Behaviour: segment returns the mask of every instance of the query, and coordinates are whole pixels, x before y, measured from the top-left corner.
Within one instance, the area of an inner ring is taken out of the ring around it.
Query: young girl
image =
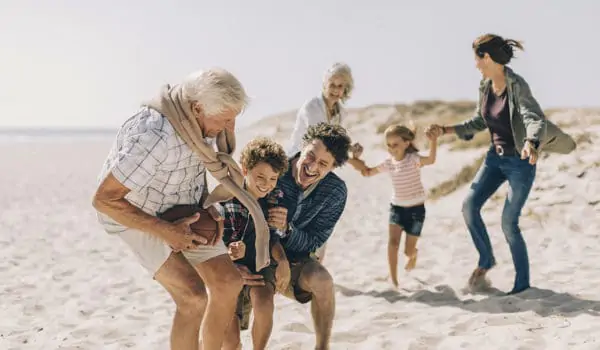
[[[393,186],[393,194],[390,207],[389,226],[388,259],[391,279],[394,285],[398,287],[397,275],[398,253],[402,231],[406,232],[405,248],[404,252],[408,259],[404,269],[411,270],[416,266],[417,250],[417,241],[420,236],[425,217],[425,208],[424,203],[427,196],[421,181],[420,167],[433,164],[436,158],[437,141],[438,133],[428,132],[427,136],[430,141],[430,151],[428,157],[420,156],[413,142],[415,138],[415,131],[401,125],[392,125],[387,128],[384,133],[387,146],[390,157],[374,168],[368,167],[360,158],[362,151],[355,151],[349,162],[354,168],[360,171],[363,176],[373,176],[377,174],[386,172],[390,174]]]

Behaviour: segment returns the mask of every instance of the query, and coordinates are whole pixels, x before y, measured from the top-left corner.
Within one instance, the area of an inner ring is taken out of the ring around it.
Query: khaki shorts
[[[129,246],[141,264],[153,277],[160,268],[167,260],[172,252],[172,249],[161,239],[153,235],[134,229],[129,229],[116,234]],[[213,246],[201,246],[196,249],[188,251],[183,251],[183,255],[187,258],[191,265],[196,266],[210,259],[227,253],[227,249],[222,241]]]
[[[317,259],[313,257],[305,257],[292,262],[290,262],[291,277],[290,281],[291,293],[288,293],[286,296],[297,301],[302,304],[306,304],[312,300],[312,293],[304,290],[300,287],[299,283],[299,279],[302,271],[306,264],[311,263]]]

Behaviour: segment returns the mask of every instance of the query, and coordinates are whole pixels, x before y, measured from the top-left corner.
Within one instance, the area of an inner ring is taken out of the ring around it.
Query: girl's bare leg
[[[418,249],[416,248],[419,237],[414,235],[406,234],[405,247],[405,255],[407,256],[408,260],[405,266],[405,270],[409,271],[415,268],[416,265]]]
[[[403,229],[399,226],[394,224],[390,224],[389,227],[388,253],[388,259],[390,275],[392,282],[395,286],[398,286],[397,272],[399,247],[402,233]]]

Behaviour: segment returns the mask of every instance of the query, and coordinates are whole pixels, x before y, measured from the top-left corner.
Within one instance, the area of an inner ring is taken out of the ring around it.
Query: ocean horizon
[[[4,127],[0,129],[0,142],[32,142],[39,141],[92,140],[105,140],[115,137],[118,128],[94,127],[79,128],[57,127]]]

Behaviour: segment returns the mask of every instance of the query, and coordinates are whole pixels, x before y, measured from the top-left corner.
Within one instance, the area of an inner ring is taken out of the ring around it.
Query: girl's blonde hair
[[[391,125],[384,130],[384,135],[387,139],[388,136],[394,136],[399,137],[406,141],[411,142],[406,150],[407,153],[416,153],[420,151],[416,146],[414,142],[416,137],[416,127],[412,122],[410,127],[398,124]]]

